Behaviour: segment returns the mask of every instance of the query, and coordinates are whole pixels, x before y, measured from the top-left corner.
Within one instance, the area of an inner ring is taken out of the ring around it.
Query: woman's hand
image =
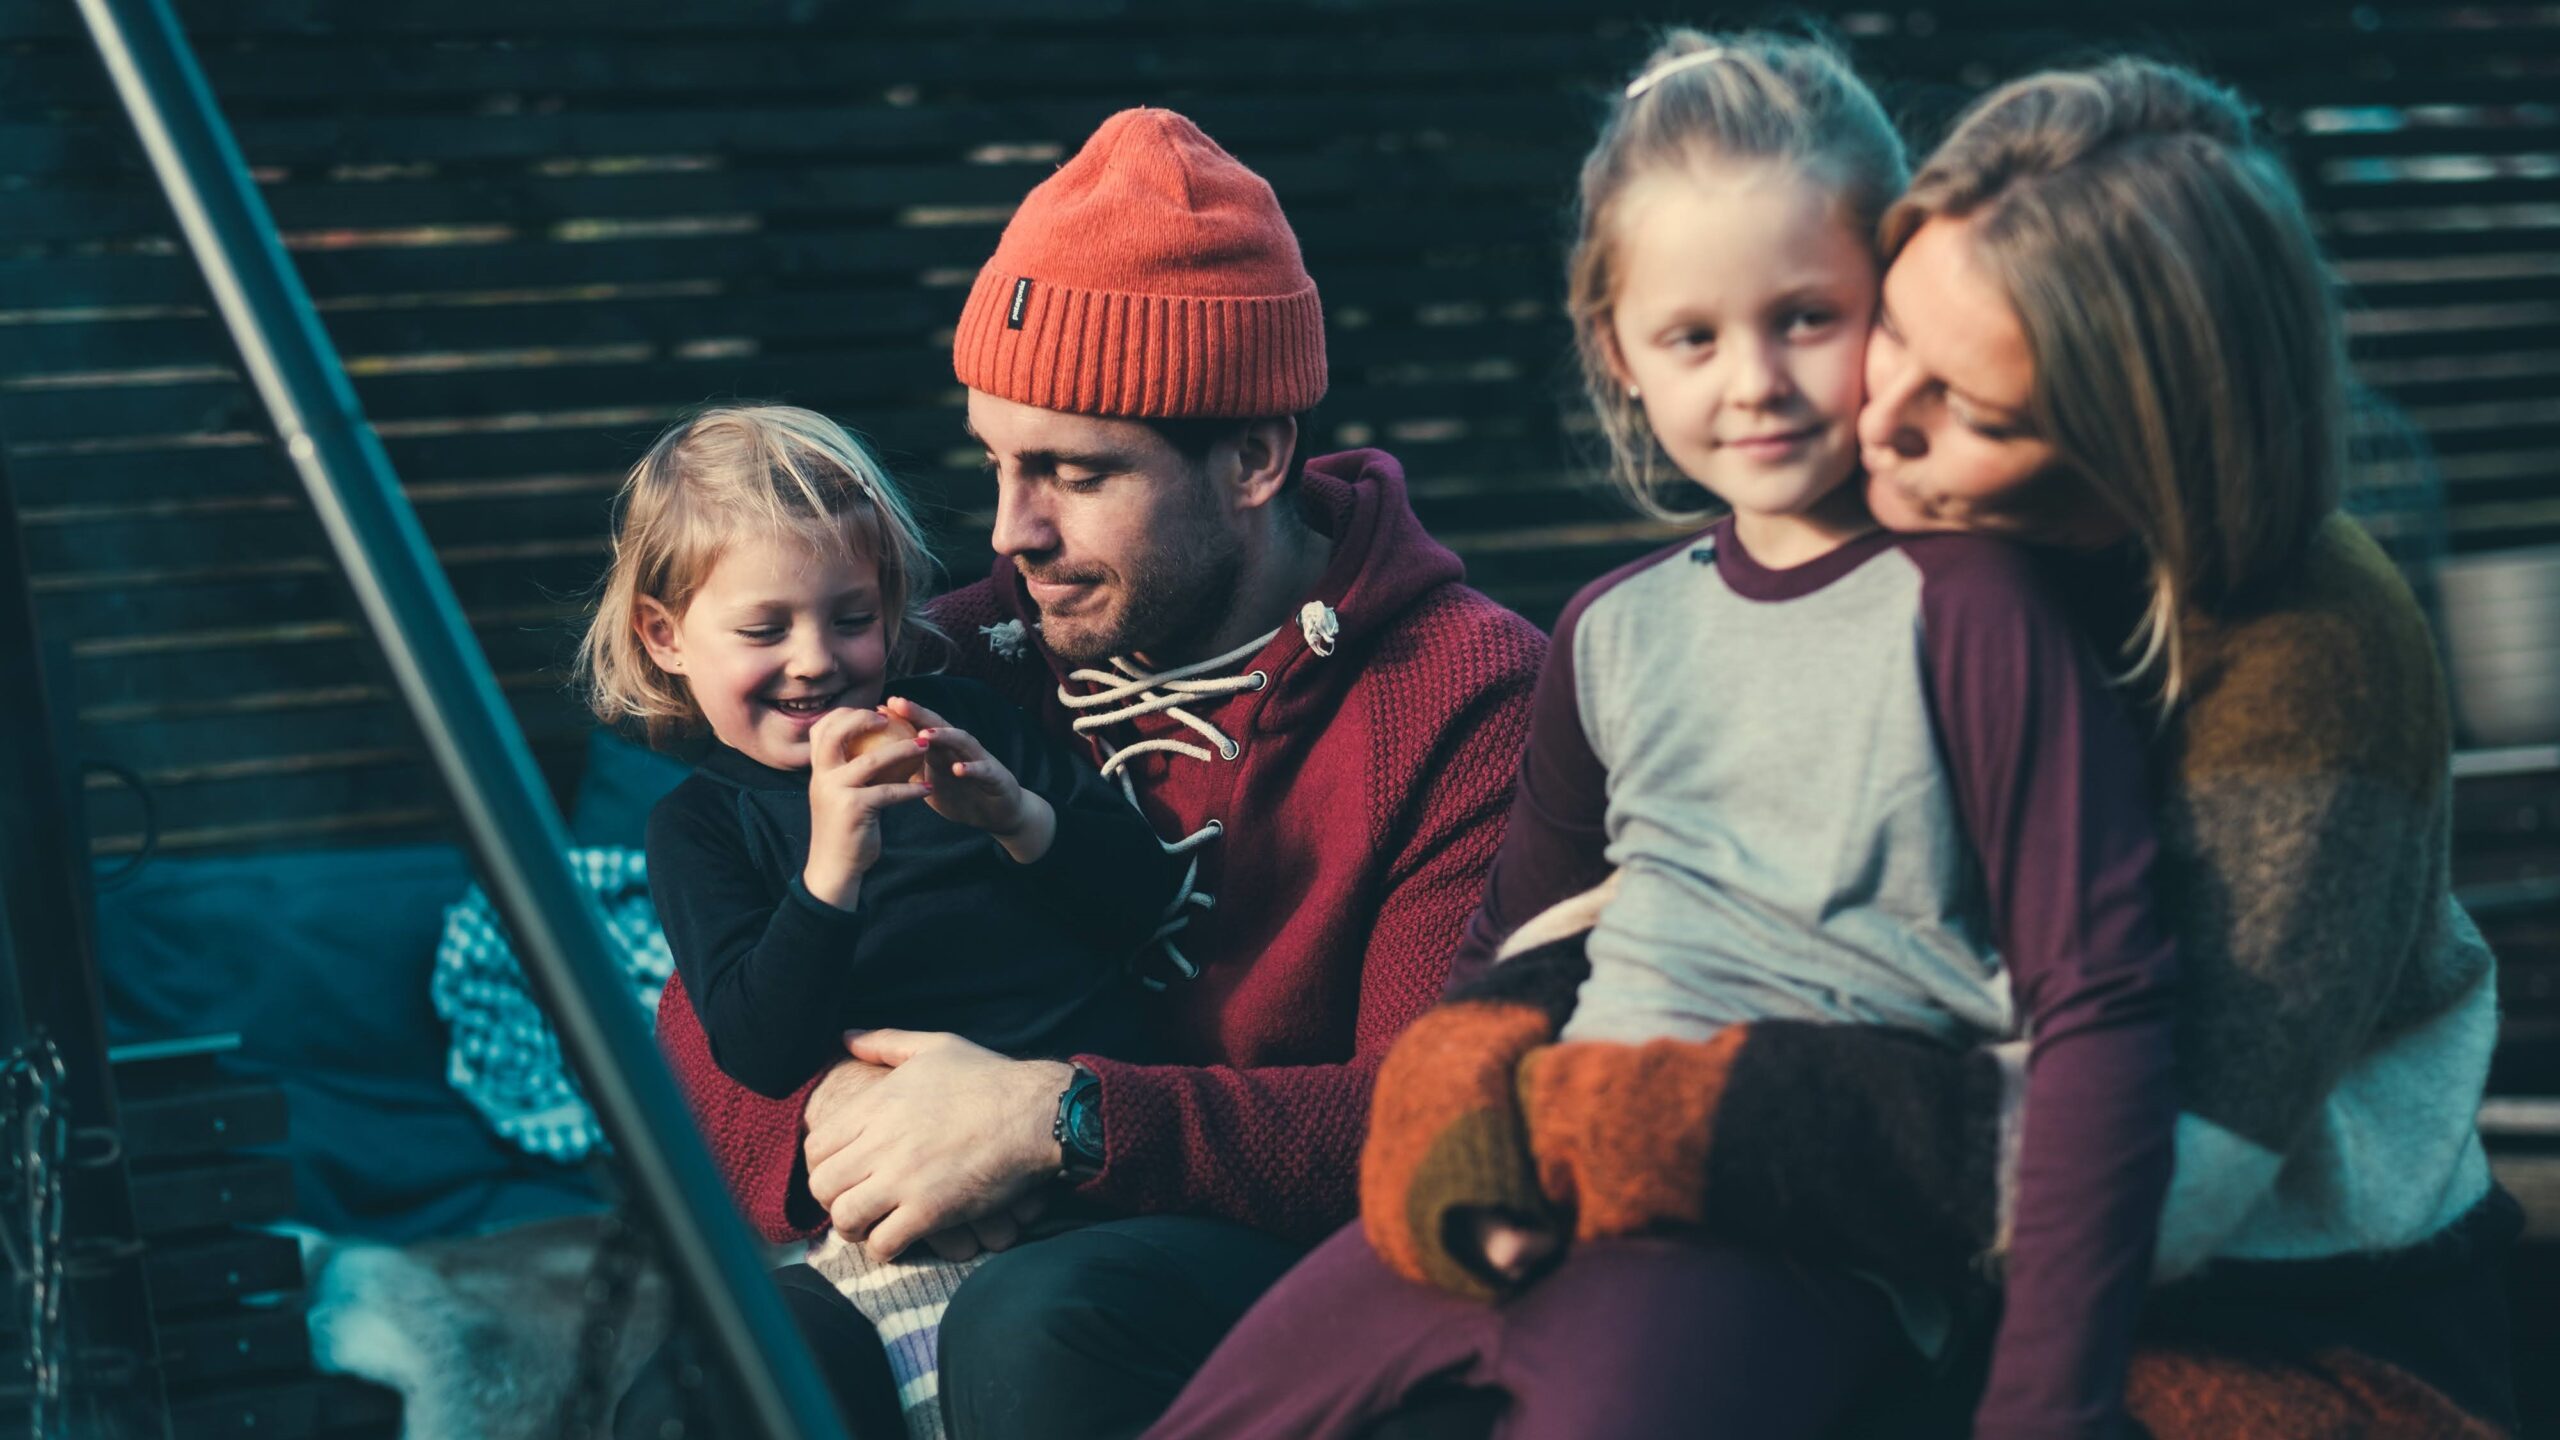
[[[854,753],[855,741],[887,725],[877,711],[850,708],[831,711],[816,722],[811,731],[810,801],[812,826],[810,854],[804,865],[802,881],[813,897],[840,910],[853,910],[863,876],[880,855],[879,815],[889,807],[927,797],[930,786],[920,782],[881,783],[881,777],[908,759],[889,746],[862,754]]]
[[[1055,833],[1055,811],[1044,798],[1023,788],[1008,768],[992,757],[970,733],[952,726],[931,710],[904,697],[892,697],[886,707],[915,728],[927,754],[927,803],[946,819],[989,832],[1016,862],[1030,864],[1046,854]]]

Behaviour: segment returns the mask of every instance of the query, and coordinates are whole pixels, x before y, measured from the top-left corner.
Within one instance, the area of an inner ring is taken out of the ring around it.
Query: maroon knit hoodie
[[[1216,899],[1172,939],[1199,977],[1171,979],[1152,1016],[1158,1054],[1176,1063],[1144,1065],[1080,1056],[1100,1077],[1107,1164],[1081,1193],[1111,1211],[1213,1213],[1276,1234],[1315,1239],[1354,1216],[1357,1162],[1376,1065],[1396,1033],[1434,1002],[1500,843],[1546,639],[1532,624],[1462,584],[1463,566],[1412,515],[1397,461],[1366,449],[1311,460],[1303,478],[1309,516],[1334,540],[1334,557],[1311,598],[1331,608],[1340,631],[1325,655],[1293,617],[1261,651],[1220,674],[1267,673],[1263,688],[1185,706],[1238,744],[1234,761],[1148,753],[1126,767],[1160,838],[1177,841],[1216,819],[1223,832],[1200,847],[1197,889]],[[800,1116],[810,1087],[780,1101],[757,1097],[716,1068],[681,982],[669,981],[657,1016],[660,1042],[748,1219],[770,1240],[814,1234],[825,1221],[806,1188]],[[990,683],[1064,734],[1073,720],[1057,689],[1092,690],[1014,623],[1036,615],[1010,562],[999,559],[991,577],[936,600],[931,613],[959,645],[954,669]],[[1158,734],[1202,745],[1197,733],[1161,712],[1111,727],[1105,735],[1121,747]],[[1172,977],[1166,956],[1155,954],[1147,973]]]

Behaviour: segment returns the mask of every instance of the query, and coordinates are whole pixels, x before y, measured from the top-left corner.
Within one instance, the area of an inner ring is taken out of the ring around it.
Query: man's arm
[[[660,1048],[687,1099],[703,1135],[744,1217],[764,1240],[779,1242],[810,1237],[825,1225],[825,1214],[810,1196],[801,1154],[802,1114],[822,1077],[815,1077],[788,1096],[770,1099],[756,1094],[719,1070],[680,976],[671,976],[661,998],[655,1026]]]

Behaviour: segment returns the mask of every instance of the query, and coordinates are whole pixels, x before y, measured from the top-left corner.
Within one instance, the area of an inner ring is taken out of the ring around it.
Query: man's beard
[[[1163,663],[1166,657],[1197,658],[1190,652],[1227,622],[1234,609],[1241,568],[1242,543],[1204,512],[1185,515],[1178,530],[1120,573],[1118,611],[1090,622],[1080,617],[1042,623],[1043,638],[1049,649],[1071,665],[1095,665],[1117,655],[1144,653]]]

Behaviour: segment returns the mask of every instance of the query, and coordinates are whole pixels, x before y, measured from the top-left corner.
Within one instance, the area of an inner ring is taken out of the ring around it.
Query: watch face
[[[1087,1087],[1071,1101],[1068,1122],[1069,1137],[1076,1150],[1097,1161],[1103,1156],[1102,1126],[1098,1102],[1098,1087]]]

